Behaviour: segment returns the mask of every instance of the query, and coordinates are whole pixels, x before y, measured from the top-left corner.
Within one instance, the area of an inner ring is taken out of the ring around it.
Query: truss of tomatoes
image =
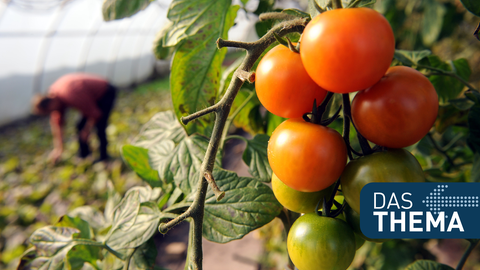
[[[274,174],[272,182],[274,194],[285,207],[293,211],[308,213],[296,220],[290,230],[287,242],[288,251],[293,262],[300,270],[317,269],[345,269],[349,266],[355,253],[354,225],[340,225],[345,221],[316,215],[314,209],[318,202],[331,195],[331,187],[339,178],[343,194],[350,210],[360,214],[360,190],[368,182],[390,182],[425,181],[421,166],[412,154],[402,148],[416,143],[428,133],[438,114],[438,96],[432,84],[423,74],[409,67],[401,66],[390,67],[395,50],[395,38],[389,23],[380,13],[368,8],[351,8],[325,11],[311,20],[302,34],[299,54],[281,45],[270,50],[261,60],[256,70],[256,90],[260,101],[268,111],[288,119],[278,126],[271,136],[268,146],[268,159]],[[357,92],[351,104],[351,119],[358,132],[371,142],[389,150],[371,154],[352,160],[347,165],[347,147],[343,138],[338,132],[328,127],[306,121],[303,116],[310,112],[315,99],[318,105],[325,98],[327,91],[342,94]],[[338,243],[342,251],[334,252],[321,246],[331,242]]]

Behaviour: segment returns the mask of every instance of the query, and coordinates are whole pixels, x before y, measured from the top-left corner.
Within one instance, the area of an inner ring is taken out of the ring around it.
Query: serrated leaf
[[[161,213],[157,205],[152,202],[144,202],[140,204],[138,213],[135,217],[131,225],[123,226],[121,225],[116,227],[116,228],[107,240],[106,244],[115,250],[129,248],[135,248],[141,245],[150,239],[157,230],[160,221]],[[129,219],[127,223],[131,223]]]
[[[167,47],[175,46],[184,40],[203,32],[212,32],[212,28],[216,33],[217,38],[221,36],[227,19],[227,12],[231,4],[231,0],[199,0],[195,1],[185,0],[173,0],[170,5],[167,17],[172,23],[172,27],[166,32],[164,43]]]
[[[161,189],[159,188],[153,188],[153,189],[149,186],[136,186],[131,188],[127,191],[126,196],[130,193],[133,192],[138,192],[139,200],[140,203],[151,201],[155,201],[160,197],[161,193]]]
[[[270,182],[273,172],[269,164],[267,151],[268,141],[270,137],[268,135],[260,134],[255,136],[252,140],[248,140],[246,148],[243,154],[243,159],[249,168],[248,171],[254,178],[263,182]]]
[[[431,51],[429,50],[416,51],[400,50],[395,50],[395,54],[394,55],[395,59],[396,59],[405,65],[411,66],[416,65],[418,65],[419,61],[420,61],[430,55],[431,55]]]
[[[417,260],[411,264],[406,267],[405,270],[453,270],[453,268],[449,266],[433,261],[429,260],[428,260]]]
[[[480,153],[480,106],[475,106],[470,109],[470,110],[468,114],[468,121],[469,133],[467,138],[467,142],[470,148],[476,153]]]
[[[162,159],[158,168],[160,178],[175,182],[175,183],[183,192],[186,195],[190,194],[196,187],[197,178],[194,174],[201,170],[201,165],[205,156],[206,150],[208,146],[208,140],[200,135],[192,135],[194,136],[187,137],[178,144],[175,149]],[[217,157],[215,166],[221,166],[220,152]]]
[[[57,227],[69,227],[78,229],[80,231],[78,234],[74,234],[73,237],[76,238],[80,238],[89,239],[93,238],[93,231],[88,222],[87,222],[79,217],[72,217],[65,215],[60,218],[60,220],[54,225]]]
[[[233,123],[236,127],[243,128],[247,132],[251,134],[263,133],[264,131],[263,120],[260,111],[260,101],[259,101],[255,91],[250,91],[245,89],[241,89],[238,93],[231,107],[230,116],[245,102],[247,98],[251,98],[244,106],[234,119]]]
[[[137,137],[133,142],[134,145],[142,148],[149,149],[154,146],[163,141],[167,140],[171,140],[177,143],[187,136],[181,124],[178,121],[174,112],[170,111],[164,111],[156,114],[145,124]]]
[[[434,75],[429,77],[429,79],[435,87],[441,103],[445,103],[449,101],[448,100],[457,98],[464,88],[464,84],[453,77],[444,75]],[[431,66],[435,68],[443,70],[449,72],[453,72],[459,76],[463,79],[468,81],[470,76],[471,72],[468,62],[464,59],[458,59],[452,62],[448,63],[441,61],[437,56],[431,55],[428,58]]]
[[[473,14],[479,17],[480,17],[480,2],[477,0],[460,0],[467,10]]]
[[[127,164],[136,172],[136,174],[152,186],[157,187],[163,186],[158,176],[158,172],[156,170],[152,169],[149,160],[148,150],[144,148],[132,145],[124,145],[122,148],[122,155]]]
[[[135,1],[127,0],[104,0],[102,7],[102,12],[104,20],[107,21],[115,20],[124,18],[129,17],[142,10],[146,8],[153,0],[133,0]]]
[[[158,31],[154,39],[153,46],[153,52],[157,59],[164,60],[168,58],[173,55],[175,47],[168,47],[164,45],[165,38],[164,40],[164,38],[167,32],[172,26],[172,22],[168,20],[162,28],[162,29]]]
[[[442,27],[446,10],[445,6],[441,3],[437,1],[433,0],[422,1],[425,8],[425,10],[423,15],[421,32],[424,45],[431,46],[438,38],[442,29]]]
[[[29,263],[27,269],[57,270],[63,269],[65,264],[65,258],[68,252],[75,244],[73,239],[73,235],[80,232],[80,229],[65,227],[48,226],[37,230],[32,234],[29,240],[35,246],[37,253],[37,257]]]
[[[206,26],[203,30],[183,41],[176,51],[173,59],[170,77],[170,87],[174,110],[178,119],[210,106],[214,104],[216,100],[220,81],[221,66],[227,50],[226,49],[218,50],[216,44],[216,40],[220,37],[227,38],[227,32],[233,24],[239,6],[234,6],[230,7],[230,3],[226,4],[223,0],[208,1],[210,6],[221,6],[221,10],[217,11],[213,15],[215,22],[219,24]],[[184,127],[188,135],[197,132],[204,135],[209,136],[213,127],[214,118],[214,114],[208,114],[190,123]],[[194,6],[201,5],[206,1],[181,1],[187,2]]]
[[[244,177],[238,177],[236,173],[223,170],[214,170],[213,175],[215,180],[220,189],[225,192],[225,197],[219,202],[210,187],[206,195],[204,220],[203,227],[203,236],[208,240],[219,243],[225,243],[242,237],[252,231],[268,223],[276,217],[280,212],[283,207],[278,203],[270,187],[252,178]]]
[[[101,212],[94,208],[90,206],[82,206],[74,209],[68,213],[69,216],[74,217],[78,217],[85,221],[95,230],[99,230],[107,226],[107,223],[104,216]]]
[[[108,234],[106,242],[107,245],[114,249],[118,248],[119,249],[125,248],[124,246],[120,246],[116,237],[112,238],[112,235],[119,231],[117,235],[123,232],[129,230],[133,226],[140,209],[140,198],[138,190],[133,192],[127,193],[115,209],[113,213],[113,218],[112,225]],[[112,245],[110,244],[111,238],[114,242]]]

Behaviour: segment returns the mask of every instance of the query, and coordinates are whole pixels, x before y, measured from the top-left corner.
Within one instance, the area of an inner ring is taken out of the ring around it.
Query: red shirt
[[[65,110],[68,107],[72,107],[80,111],[85,117],[90,118],[99,119],[102,114],[96,103],[105,93],[108,87],[108,81],[98,76],[81,73],[71,73],[63,76],[53,83],[49,89],[49,96],[58,98],[64,106],[63,108],[56,113],[54,111],[51,115],[51,122],[58,125],[63,125]]]

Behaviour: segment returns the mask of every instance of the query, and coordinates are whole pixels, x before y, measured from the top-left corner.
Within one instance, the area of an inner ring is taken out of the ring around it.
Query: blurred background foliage
[[[32,118],[0,129],[0,269],[15,269],[17,260],[26,248],[26,241],[33,231],[43,226],[55,223],[61,215],[78,206],[91,205],[102,211],[105,204],[107,190],[110,182],[121,195],[132,186],[146,184],[121,160],[119,148],[137,135],[140,127],[156,113],[171,108],[168,79],[160,79],[126,91],[121,91],[108,128],[109,150],[114,160],[107,165],[97,164],[92,165],[91,160],[80,160],[75,157],[76,149],[74,125],[67,126],[66,134],[67,140],[62,162],[54,167],[45,162],[52,142],[48,118]],[[378,0],[374,8],[383,13],[390,22],[395,32],[397,49],[408,50],[429,50],[444,61],[462,58],[467,60],[471,69],[469,81],[476,89],[480,88],[480,42],[472,35],[480,20],[465,9],[459,0]],[[467,145],[468,110],[453,101],[447,100],[440,109],[445,117],[438,120],[433,134],[409,149],[415,154],[424,167],[429,180],[436,181],[472,181],[474,153]],[[393,240],[382,245],[368,242],[357,252],[357,257],[352,265],[353,269],[402,269],[415,259],[435,259],[445,264],[456,265],[468,243],[464,240],[450,240]],[[285,236],[278,219],[258,231],[258,235],[264,240],[265,251],[261,258],[263,269],[282,269],[286,262]],[[272,123],[282,121],[278,119],[257,120],[261,117],[259,100],[253,97],[251,106],[236,118],[235,125],[252,133],[270,133],[271,129],[258,128],[263,122]],[[478,250],[470,257],[465,269],[480,269]],[[274,0],[262,0],[256,12],[274,10]],[[243,99],[249,96],[250,89],[245,88],[240,92]],[[68,123],[73,123],[78,116],[71,111]],[[300,6],[307,8],[306,1],[298,1]],[[463,92],[455,99],[465,98]],[[236,59],[227,58],[230,64]],[[257,26],[257,31],[265,31]],[[341,127],[341,122],[336,126]]]

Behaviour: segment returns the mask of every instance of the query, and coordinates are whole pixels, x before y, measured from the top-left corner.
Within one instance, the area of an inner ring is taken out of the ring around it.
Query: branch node
[[[225,47],[230,47],[243,49],[247,50],[253,46],[253,43],[235,41],[225,40],[221,38],[218,38],[216,44],[217,42],[217,48],[220,49],[221,49]]]
[[[249,81],[247,82],[252,83],[255,81],[256,77],[256,76],[255,72],[249,72],[239,69],[237,69],[234,75],[238,77],[242,82]]]
[[[204,174],[204,176],[207,181],[210,185],[216,197],[217,201],[219,201],[225,196],[225,192],[220,190],[215,181],[213,175],[210,171],[206,171]]]

